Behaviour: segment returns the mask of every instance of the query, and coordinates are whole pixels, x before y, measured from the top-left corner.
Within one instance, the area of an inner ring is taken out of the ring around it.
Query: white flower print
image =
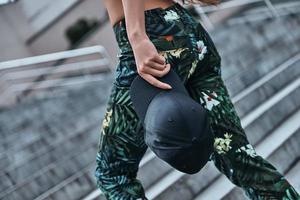
[[[207,47],[205,46],[203,41],[201,40],[200,40],[196,42],[197,46],[197,51],[199,52],[198,55],[198,59],[201,60],[204,58],[204,54],[208,53],[207,52]]]
[[[221,102],[216,99],[211,97],[217,97],[217,93],[214,91],[212,92],[208,95],[206,94],[207,93],[201,92],[202,93],[204,97],[204,101],[203,101],[201,97],[200,100],[201,104],[203,104],[205,100],[205,103],[204,107],[208,109],[210,112],[212,109],[212,108],[220,103]]]
[[[224,154],[232,148],[230,145],[232,134],[230,134],[226,132],[224,135],[225,138],[220,138],[218,137],[214,138],[214,148],[216,149],[217,153],[222,154]]]
[[[246,146],[243,146],[237,149],[236,152],[240,152],[243,151],[247,153],[249,155],[254,158],[254,157],[258,156],[255,150],[251,144],[247,144]]]
[[[172,10],[168,10],[164,16],[165,20],[167,21],[171,21],[176,20],[180,18],[178,14],[174,11]]]

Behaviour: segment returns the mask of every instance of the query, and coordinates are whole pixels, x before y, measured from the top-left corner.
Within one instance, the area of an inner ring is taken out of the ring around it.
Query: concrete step
[[[75,152],[68,156],[63,157],[59,161],[46,166],[30,177],[30,180],[23,182],[10,190],[5,192],[0,198],[11,199],[33,199],[54,186],[58,184],[63,180],[71,176],[85,167],[94,159],[95,150],[97,146],[97,142],[93,142],[95,143],[87,147],[78,146],[77,152]],[[99,127],[97,126],[95,127],[90,127],[91,129],[85,131],[90,131],[95,133],[91,135],[93,141],[97,141],[97,139]]]
[[[99,86],[97,85],[92,88],[86,90],[90,92],[74,92],[61,97],[55,98],[55,97],[45,100],[35,101],[31,103],[25,103],[16,108],[0,114],[0,123],[7,127],[5,129],[10,131],[1,131],[2,138],[0,148],[2,152],[14,150],[15,151],[23,149],[26,146],[44,137],[55,136],[56,132],[68,131],[61,122],[62,119],[68,124],[70,123],[77,124],[77,122],[82,115],[82,113],[86,113],[98,106],[107,102],[107,96],[102,95],[109,92],[111,86]],[[49,134],[37,134],[42,131],[43,132],[49,132]],[[16,122],[17,123],[10,123],[9,120]],[[18,115],[15,113],[23,113]]]
[[[66,199],[70,200],[74,199],[91,199],[91,196],[87,197],[92,191],[95,193],[91,195],[93,196],[97,196],[97,199],[105,199],[99,190],[93,190],[95,188],[96,182],[94,174],[95,170],[96,163],[95,162],[95,158],[88,163],[87,167],[83,168],[84,169],[79,170],[71,176],[64,180],[63,180],[58,184],[54,186],[48,190],[40,194],[41,195],[37,197],[33,200],[52,199]],[[153,156],[152,152],[148,148],[140,164],[140,170],[144,170],[150,160],[152,163]],[[90,184],[85,184],[88,180]],[[72,190],[72,193],[68,192]]]
[[[100,121],[96,118],[99,114],[99,111],[103,112],[106,107],[103,106],[97,109],[96,109],[88,115],[84,115],[83,119],[78,122],[77,126],[73,126],[75,132],[69,132],[69,135],[61,133],[61,137],[57,139],[53,137],[53,143],[50,142],[50,145],[46,145],[42,143],[34,143],[34,148],[30,145],[28,148],[24,148],[21,152],[14,152],[14,154],[7,154],[7,159],[14,160],[8,168],[4,169],[2,173],[0,173],[0,179],[9,177],[10,182],[1,182],[0,186],[1,190],[0,194],[5,191],[13,190],[24,182],[28,182],[35,174],[39,174],[41,170],[49,165],[53,165],[66,157],[70,157],[78,152],[78,146],[83,147],[89,146],[90,144],[94,144],[98,141],[96,137],[95,133],[87,131],[90,127],[98,126],[100,130]],[[93,119],[92,117],[97,120],[88,122],[86,119]]]
[[[76,147],[71,145],[69,141],[79,142],[80,146],[85,147],[98,140],[94,140],[88,141],[89,137],[87,137],[80,141],[76,141],[76,139],[81,137],[88,128],[96,125],[100,128],[101,125],[99,117],[99,113],[102,113],[107,99],[107,96],[100,95],[100,98],[96,96],[100,94],[94,95],[86,94],[86,97],[84,93],[78,97],[78,102],[83,101],[81,106],[79,106],[79,112],[84,104],[85,97],[87,99],[86,103],[91,107],[89,112],[87,105],[84,116],[82,113],[73,112],[74,118],[62,118],[48,117],[51,119],[43,124],[41,122],[41,127],[36,132],[28,132],[38,135],[36,140],[28,140],[25,133],[21,131],[15,141],[19,141],[14,143],[16,148],[11,147],[6,151],[1,153],[1,161],[2,169],[0,174],[2,182],[1,180],[0,188],[3,193],[12,190],[27,181],[34,174],[39,173],[39,169],[47,167],[47,164],[51,165],[61,159],[61,155],[65,156],[69,156],[73,155],[67,152],[74,152],[67,148]],[[23,147],[20,139],[25,140],[25,144]],[[65,111],[62,107],[60,112]],[[103,87],[102,92],[105,91],[105,87]],[[111,88],[106,88],[107,92]],[[41,119],[37,118],[35,120],[39,121]],[[73,102],[77,100],[74,97]],[[73,132],[69,130],[77,130]],[[50,128],[49,124],[53,125]],[[46,134],[41,134],[42,131]],[[91,100],[88,99],[90,96]],[[94,107],[96,105],[99,107]],[[65,107],[66,110],[67,105]]]
[[[5,110],[0,113],[0,121],[1,133],[3,140],[0,141],[5,142],[7,138],[11,138],[15,135],[21,135],[20,132],[27,128],[31,130],[35,128],[39,128],[41,125],[41,123],[53,122],[53,121],[58,123],[60,117],[67,119],[77,116],[73,114],[79,114],[92,107],[99,105],[99,102],[102,103],[108,98],[104,94],[111,88],[112,79],[111,81],[104,84],[99,84],[91,86],[87,86],[86,90],[76,91],[69,90],[69,92],[65,90],[65,95],[57,97],[54,96],[47,99],[31,99],[30,101],[24,102],[15,106],[14,108]],[[8,147],[1,143],[0,147],[1,153],[3,149]],[[11,123],[12,120],[15,123]]]
[[[81,199],[91,191],[91,188],[94,188],[96,183],[93,174],[93,167],[91,166],[95,166],[95,165],[94,161],[91,165],[90,163],[87,167],[69,177],[50,189],[34,199],[34,200],[51,199],[66,199],[70,200],[77,199]]]
[[[300,30],[296,30],[291,33],[286,31],[295,26],[299,26],[300,22],[296,19],[292,17],[283,17],[282,20],[275,20],[267,21],[252,22],[246,25],[245,24],[234,26],[224,24],[217,28],[218,29],[210,34],[222,58],[222,75],[228,86],[232,95],[237,94],[244,89],[271,70],[276,67],[296,53],[300,51]],[[275,27],[284,27],[277,31],[271,31],[278,29]],[[235,53],[239,51],[239,55]],[[277,52],[280,48],[280,53]],[[226,31],[223,29],[229,29]]]
[[[64,124],[60,123],[63,118],[58,118],[53,121],[46,121],[40,125],[40,127],[36,130],[28,131],[29,134],[28,139],[25,131],[19,134],[19,138],[16,133],[16,144],[12,145],[0,154],[0,158],[2,158],[2,162],[1,164],[3,169],[9,168],[13,166],[16,167],[22,165],[34,156],[38,155],[42,152],[47,152],[50,148],[54,148],[56,143],[58,144],[71,137],[77,133],[81,130],[93,124],[102,122],[96,117],[100,114],[95,111],[103,112],[103,105],[98,107],[94,107],[91,111],[86,110],[87,115],[83,115],[75,112],[73,113],[76,117],[67,118]],[[76,130],[75,132],[71,132],[70,130]],[[7,140],[7,145],[11,144]],[[51,124],[51,127],[48,125]]]
[[[273,132],[273,130],[277,128],[277,126],[281,123],[292,113],[300,107],[300,102],[298,101],[300,94],[300,77],[298,77],[284,88],[278,92],[269,99],[262,104],[257,106],[253,111],[245,116],[242,121],[242,126],[245,127],[245,132],[248,133],[248,137],[249,141],[253,144],[257,143],[269,134]]]
[[[273,95],[278,91],[282,89],[293,80],[300,75],[300,54],[298,54],[291,58],[273,70],[257,81],[249,87],[245,89],[233,98],[232,99],[235,105],[237,111],[240,117],[244,117],[244,116],[258,105],[261,104]]]

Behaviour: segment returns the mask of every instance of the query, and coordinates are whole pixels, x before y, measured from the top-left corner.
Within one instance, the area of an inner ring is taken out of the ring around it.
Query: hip
[[[145,27],[146,33],[160,54],[164,55],[167,59],[167,61],[173,61],[174,67],[180,66],[188,71],[189,66],[196,62],[205,65],[220,65],[221,59],[214,43],[208,33],[202,25],[202,24],[195,19],[188,10],[183,7],[179,3],[175,2],[174,4],[164,9],[162,8],[156,8],[148,10],[145,10]],[[129,42],[126,30],[125,17],[113,26],[113,30],[118,44],[119,50],[118,56],[119,60],[117,67],[117,74],[118,82],[127,82],[127,85],[130,85],[130,81],[137,75],[133,51]]]

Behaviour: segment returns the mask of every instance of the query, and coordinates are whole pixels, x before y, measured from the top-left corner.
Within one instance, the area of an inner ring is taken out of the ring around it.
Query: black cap
[[[173,89],[162,89],[154,86],[149,83],[139,75],[136,76],[130,87],[130,94],[134,109],[143,124],[145,132],[145,142],[150,149],[160,158],[179,171],[190,174],[197,173],[208,161],[210,156],[213,151],[213,135],[210,124],[208,114],[205,108],[197,102],[191,98],[180,78],[172,68],[164,77],[157,77],[157,79],[171,85]]]

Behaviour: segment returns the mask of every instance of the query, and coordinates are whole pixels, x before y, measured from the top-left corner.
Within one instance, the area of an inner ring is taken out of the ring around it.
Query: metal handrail
[[[0,6],[3,6],[8,4],[15,3],[18,1],[16,0],[0,0]]]
[[[100,66],[103,73],[108,68],[109,72],[112,73],[114,69],[113,65],[111,63],[111,57],[103,46],[98,45],[77,49],[64,51],[18,59],[8,61],[0,62],[0,92],[1,96],[0,101],[0,106],[8,106],[15,103],[33,91],[53,87],[65,86],[77,84],[81,84],[104,80],[99,76],[93,75],[85,72],[91,69],[91,71],[95,70],[96,66]],[[95,54],[97,54],[102,58],[93,59],[86,61],[80,61],[73,63],[63,64],[67,59],[91,55]],[[79,71],[79,77],[65,77],[66,74],[75,73],[75,71]],[[48,62],[55,62],[50,66],[44,65]],[[24,81],[19,81],[24,77]],[[78,67],[78,65],[82,65],[82,67]],[[100,72],[98,68],[96,72]],[[66,83],[67,79],[70,83]]]
[[[259,8],[254,12],[250,11],[249,13],[247,10],[246,15],[233,18],[234,19],[230,19],[229,24],[233,25],[234,24],[242,24],[251,21],[263,20],[269,18],[271,18],[270,17],[269,13],[265,13],[268,8]],[[277,5],[276,4],[276,8],[278,13],[281,17],[287,15],[293,14],[300,13],[299,6],[300,8],[300,2],[292,2],[290,3],[285,3]]]
[[[231,8],[236,7],[246,6],[247,5],[259,2],[264,2],[266,5],[268,9],[272,14],[272,16],[277,18],[280,16],[278,12],[273,4],[270,0],[230,0],[232,1],[223,2],[216,6],[212,5],[202,6],[197,5],[193,5],[193,6],[203,22],[205,27],[210,30],[215,28],[214,24],[209,18],[208,13],[213,12],[217,12],[222,10]]]
[[[71,58],[75,57],[88,55],[98,53],[107,55],[106,49],[102,46],[99,45],[77,49],[73,50],[69,50],[60,52],[53,53],[42,55],[13,60],[8,61],[0,62],[0,71],[9,69],[14,68],[22,67],[24,66],[38,64],[57,60]]]

